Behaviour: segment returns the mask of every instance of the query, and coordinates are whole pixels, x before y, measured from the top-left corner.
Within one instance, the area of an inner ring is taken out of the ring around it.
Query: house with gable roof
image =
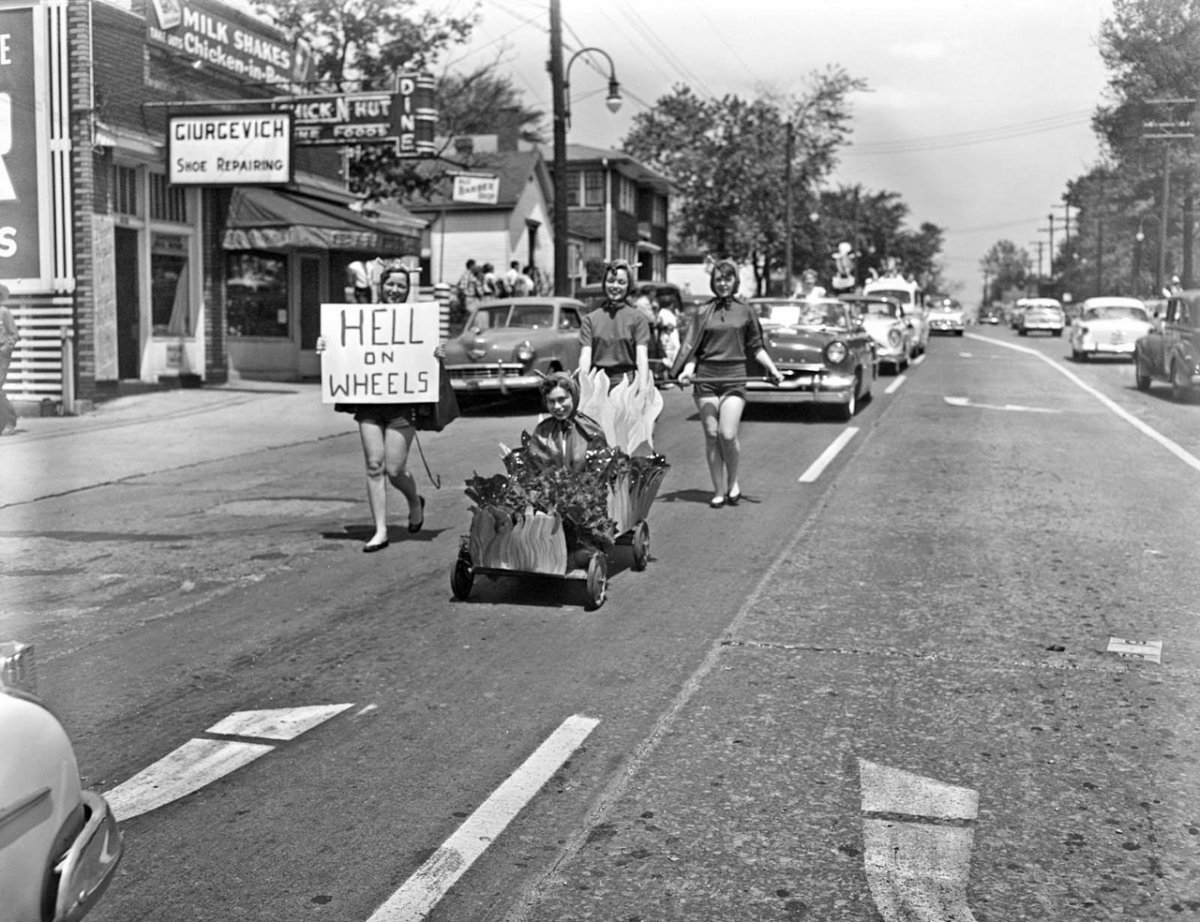
[[[548,291],[554,263],[554,248],[551,203],[553,195],[552,184],[546,163],[539,150],[496,150],[493,136],[473,137],[472,167],[464,172],[477,177],[495,177],[495,183],[484,182],[485,195],[472,195],[470,200],[455,200],[449,182],[444,193],[425,199],[405,202],[407,210],[428,222],[421,245],[422,277],[434,284],[441,282],[453,285],[461,275],[469,258],[481,265],[490,262],[501,277],[512,261],[517,261],[522,268],[533,265]]]

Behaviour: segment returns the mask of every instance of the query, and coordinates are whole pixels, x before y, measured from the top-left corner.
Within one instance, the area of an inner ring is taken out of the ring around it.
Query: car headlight
[[[1089,335],[1089,330],[1087,326],[1082,326],[1078,328],[1080,335],[1085,336]]]
[[[894,348],[900,346],[902,339],[901,333],[895,329],[891,329],[888,334],[888,343]]]
[[[840,341],[835,340],[827,345],[824,350],[824,355],[827,362],[834,365],[842,363],[848,357],[848,350],[846,344]]]
[[[536,351],[529,342],[525,341],[515,350],[515,355],[518,361],[525,363],[532,361],[536,355]]]

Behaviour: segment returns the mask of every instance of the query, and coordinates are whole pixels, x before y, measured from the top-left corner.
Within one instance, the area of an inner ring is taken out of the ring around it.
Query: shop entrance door
[[[117,334],[116,340],[118,375],[120,379],[139,379],[141,372],[140,300],[139,234],[137,230],[116,226],[114,238],[115,280]]]
[[[315,349],[320,330],[320,308],[326,287],[323,275],[321,258],[302,255],[296,258],[297,283],[293,288],[297,293],[296,297],[300,321],[299,326],[300,343],[299,362],[299,374],[303,377],[320,377],[320,361]]]

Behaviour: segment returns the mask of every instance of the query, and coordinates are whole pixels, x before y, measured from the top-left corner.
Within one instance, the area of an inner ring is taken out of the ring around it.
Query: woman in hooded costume
[[[601,426],[597,421],[578,411],[580,396],[579,385],[570,373],[556,372],[547,376],[540,386],[542,401],[549,415],[537,424],[526,445],[527,455],[536,462],[558,465],[576,472],[585,470],[588,451],[606,447],[607,443]]]
[[[710,283],[714,297],[703,305],[676,362],[679,383],[684,386],[691,383],[705,437],[706,455],[714,490],[710,503],[712,508],[738,504],[742,495],[738,480],[740,460],[739,427],[746,400],[745,378],[750,377],[750,362],[757,361],[775,383],[784,380],[764,346],[762,331],[755,311],[747,302],[736,297],[739,281],[738,266],[730,260],[720,260],[712,268]]]

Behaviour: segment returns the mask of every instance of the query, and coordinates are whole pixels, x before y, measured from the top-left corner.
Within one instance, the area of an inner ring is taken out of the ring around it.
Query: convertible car
[[[74,752],[63,726],[37,697],[32,646],[7,641],[0,644],[0,917],[7,922],[78,922],[92,909],[107,887],[122,855],[122,839],[113,814],[103,797],[82,788]]]
[[[877,295],[841,295],[840,300],[854,308],[861,318],[865,330],[875,342],[877,359],[880,364],[889,364],[896,373],[906,368],[917,353],[916,330],[900,303],[892,297]]]
[[[794,300],[757,299],[751,302],[758,308],[766,349],[785,379],[779,386],[753,380],[747,386],[748,398],[754,401],[775,402],[790,401],[833,405],[839,419],[848,420],[854,416],[861,401],[869,398],[876,370],[875,344],[864,328],[857,308],[837,299]]]
[[[516,298],[481,302],[469,317],[462,333],[446,344],[444,363],[453,388],[461,393],[527,391],[536,389],[545,375],[555,371],[571,371],[577,368],[580,354],[579,332],[585,308],[582,302],[568,298]]]
[[[1132,358],[1137,340],[1151,332],[1153,325],[1144,303],[1138,299],[1127,297],[1093,297],[1083,301],[1078,319],[1072,324],[1069,336],[1072,356],[1076,361],[1086,361],[1090,356],[1113,355]]]

